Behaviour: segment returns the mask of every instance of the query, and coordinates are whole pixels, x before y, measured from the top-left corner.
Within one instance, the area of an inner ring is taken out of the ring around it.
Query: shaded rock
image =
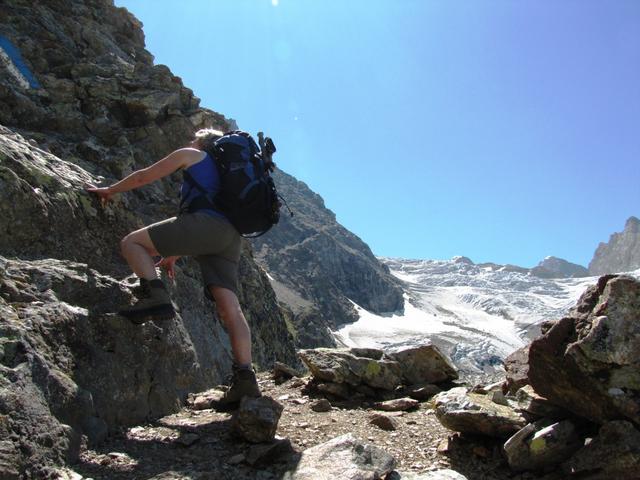
[[[319,412],[327,412],[331,411],[332,407],[330,402],[326,399],[320,399],[312,403],[310,407],[312,411]]]
[[[509,406],[507,399],[501,390],[492,390],[487,393],[486,396],[493,402],[500,405]]]
[[[246,463],[253,466],[258,466],[262,464],[271,463],[275,462],[287,455],[293,452],[293,448],[289,439],[285,438],[277,438],[272,442],[267,444],[253,445],[246,454]]]
[[[640,432],[632,423],[625,421],[612,421],[604,424],[595,438],[563,464],[563,471],[577,478],[589,480],[634,479],[639,477],[640,467]]]
[[[378,402],[374,403],[373,407],[379,410],[396,412],[394,411],[404,411],[409,410],[415,408],[419,405],[419,401],[411,398],[400,398],[398,399],[394,399],[382,402]]]
[[[529,470],[541,470],[561,463],[582,447],[584,442],[578,433],[573,423],[567,420],[556,423],[546,420],[541,420],[524,427],[506,441],[504,449],[510,467],[516,471]]]
[[[320,380],[336,383],[345,383],[353,386],[364,384],[374,388],[378,388],[391,391],[401,384],[401,370],[398,362],[384,359],[378,360],[356,356],[347,349],[333,349],[319,348],[315,349],[299,350],[299,355],[314,377]]]
[[[393,417],[387,415],[379,414],[374,414],[369,417],[369,423],[378,427],[383,430],[388,431],[393,431],[397,430],[399,424],[397,419]]]
[[[384,353],[382,350],[373,348],[361,348],[355,347],[350,349],[350,352],[354,355],[358,357],[368,358],[376,360],[382,359]]]
[[[269,397],[264,396],[257,398],[244,397],[240,403],[238,410],[233,414],[231,422],[232,430],[237,434],[247,440],[254,443],[269,442],[274,439],[280,417],[284,408],[281,404]]]
[[[273,377],[276,383],[281,383],[294,377],[299,377],[300,373],[295,369],[281,362],[275,361],[273,368]]]
[[[436,408],[436,417],[446,428],[464,433],[485,435],[500,438],[507,438],[526,425],[526,421],[523,416],[509,407],[492,402],[487,396],[473,393],[467,393],[467,389],[463,387],[457,387],[446,392],[442,392],[434,397]]]
[[[640,311],[640,282],[634,278],[623,276],[600,277],[597,285],[587,290],[569,316],[559,321],[542,337],[532,342],[529,353],[529,378],[534,390],[551,402],[579,415],[599,423],[612,419],[625,418],[640,424],[640,323],[637,318]]]
[[[200,435],[193,433],[188,432],[180,435],[176,441],[178,443],[184,446],[188,447],[200,440]]]
[[[520,411],[536,417],[543,417],[551,419],[559,419],[566,416],[566,410],[563,409],[553,404],[543,397],[537,394],[530,385],[526,385],[516,392],[514,397],[515,401],[512,405]]]
[[[321,383],[316,386],[317,390],[323,393],[327,393],[343,399],[348,399],[352,397],[351,391],[347,385],[339,383],[331,383]]]
[[[397,349],[387,352],[387,356],[391,359],[397,361],[400,365],[402,373],[402,377],[410,384],[425,383],[438,383],[458,379],[458,374],[455,368],[448,358],[440,352],[436,345],[428,344],[416,347]]]
[[[295,469],[284,476],[282,480],[379,480],[394,469],[395,461],[392,456],[380,449],[371,445],[363,443],[350,434],[346,434],[304,451]]]
[[[519,389],[523,387],[529,383],[528,373],[529,369],[529,349],[530,345],[527,345],[515,351],[505,358],[504,363],[506,381],[502,392],[514,394]]]
[[[378,391],[378,392],[374,389],[366,385],[360,385],[354,387],[354,391],[366,397],[371,398],[380,398],[386,394],[391,393],[387,391],[382,392]]]
[[[246,457],[243,453],[239,453],[239,454],[234,455],[227,460],[227,463],[231,465],[237,465],[245,461]]]
[[[421,401],[427,400],[438,393],[442,392],[442,389],[436,385],[432,384],[419,384],[407,387],[406,392],[408,396],[416,400]]]

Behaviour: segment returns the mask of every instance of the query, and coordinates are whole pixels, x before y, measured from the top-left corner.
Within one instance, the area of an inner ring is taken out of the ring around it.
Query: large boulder
[[[560,320],[540,338],[532,342],[529,351],[529,380],[535,391],[553,403],[590,420],[600,423],[617,419],[627,419],[639,425],[640,419],[640,281],[628,276],[604,276],[582,296],[577,305],[568,316]]]
[[[508,438],[527,424],[526,420],[523,416],[507,406],[493,402],[489,396],[475,393],[469,393],[465,387],[458,387],[434,396],[436,418],[447,428],[463,433],[483,435],[499,438]]]
[[[377,447],[363,443],[351,434],[346,434],[304,451],[295,469],[284,476],[282,480],[378,480],[383,478],[394,469],[395,461],[393,457]]]
[[[397,361],[400,365],[403,378],[408,384],[437,383],[458,379],[458,374],[455,368],[449,359],[444,355],[440,351],[434,344],[428,344],[410,348],[397,348],[386,353],[390,359]]]
[[[362,386],[391,391],[402,385],[446,382],[458,378],[458,374],[448,358],[443,355],[435,346],[428,344],[416,347],[397,349],[387,352],[374,348],[331,349],[323,348],[299,350],[299,356],[317,380],[331,384],[342,384],[354,387]]]
[[[372,387],[391,391],[402,383],[402,375],[400,366],[398,362],[384,358],[380,354],[378,359],[358,356],[347,349],[335,349],[319,348],[299,351],[300,357],[316,379],[339,384],[345,383],[355,387],[362,384]]]

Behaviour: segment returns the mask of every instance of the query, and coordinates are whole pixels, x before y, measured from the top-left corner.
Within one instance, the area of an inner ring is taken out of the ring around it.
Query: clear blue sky
[[[640,216],[640,0],[433,1],[427,0],[153,0],[116,0],[116,5],[126,7],[144,23],[147,47],[159,63],[167,64],[202,100],[201,104],[236,120],[241,128],[254,133],[262,129],[276,140],[278,165],[320,194],[342,224],[366,241],[377,255],[438,260],[464,254],[473,260],[533,266],[550,254],[587,266],[599,242],[622,229],[628,216]]]

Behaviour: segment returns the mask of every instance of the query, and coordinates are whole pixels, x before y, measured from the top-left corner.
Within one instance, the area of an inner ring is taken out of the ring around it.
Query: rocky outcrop
[[[299,351],[300,358],[312,373],[315,388],[334,397],[354,400],[365,397],[375,398],[379,395],[383,397],[402,393],[401,387],[405,386],[408,394],[420,391],[434,393],[440,389],[431,383],[445,383],[458,378],[458,374],[449,361],[435,346],[428,344],[419,347],[386,351],[369,348],[338,349],[318,348]],[[410,408],[417,405],[417,400],[405,399],[412,404]],[[423,395],[421,400],[425,400],[429,396]]]
[[[470,394],[465,388],[455,388],[435,396],[436,415],[443,425],[460,432],[496,436],[512,433],[502,448],[510,467],[516,471],[528,470],[542,473],[562,469],[564,476],[558,478],[579,479],[636,478],[640,465],[638,450],[640,409],[640,350],[638,324],[640,309],[640,281],[628,276],[611,275],[601,277],[597,284],[587,290],[567,317],[543,326],[543,335],[508,358],[507,379],[501,384],[475,388]]]
[[[132,298],[127,283],[128,268],[118,253],[119,241],[126,233],[174,214],[179,178],[169,178],[119,197],[105,208],[83,189],[87,183],[108,184],[188,143],[196,129],[204,127],[234,128],[234,122],[199,106],[199,101],[166,66],[153,64],[153,58],[145,49],[141,24],[123,8],[116,8],[110,0],[33,2],[14,0],[3,2],[0,26],[0,104],[0,252],[0,360],[2,372],[0,407],[1,451],[14,460],[5,469],[29,477],[45,476],[43,467],[75,460],[82,435],[96,443],[110,431],[173,411],[181,405],[188,392],[218,383],[230,368],[229,342],[209,301],[204,298],[196,265],[188,259],[180,260],[171,293],[180,311],[176,321],[133,326],[109,314]],[[291,333],[264,270],[255,263],[249,243],[242,248],[240,300],[253,332],[254,362],[268,369],[276,359],[291,364],[297,363]]]
[[[608,243],[600,243],[595,252],[593,258],[588,267],[590,275],[601,275],[614,273],[627,272],[640,268],[640,219],[632,216],[627,220],[623,231],[611,235]]]
[[[531,273],[536,276],[543,278],[576,278],[589,276],[589,271],[584,267],[580,265],[572,263],[560,258],[551,256],[546,258],[535,267],[531,269]]]
[[[532,342],[529,352],[529,380],[535,391],[550,401],[597,423],[618,419],[626,419],[640,424],[640,325],[637,320],[640,309],[640,282],[634,278],[622,276],[604,276],[582,296],[572,314],[557,322],[544,336]]]
[[[336,345],[327,330],[356,320],[357,316],[352,302],[372,312],[381,313],[402,310],[404,301],[399,282],[389,273],[389,269],[378,260],[364,242],[337,222],[334,213],[327,209],[322,198],[310,190],[307,185],[278,170],[274,176],[279,190],[294,213],[292,218],[283,208],[280,222],[275,230],[255,241],[255,253],[257,261],[269,271],[274,289],[279,299],[292,311],[292,322],[296,327],[298,347],[307,348]]]

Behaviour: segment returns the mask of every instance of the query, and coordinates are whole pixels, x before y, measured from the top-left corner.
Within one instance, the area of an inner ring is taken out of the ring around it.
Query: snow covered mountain
[[[371,347],[385,347],[394,345],[410,345],[430,340],[449,355],[465,377],[487,379],[502,371],[502,359],[538,335],[541,321],[560,319],[574,304],[587,287],[596,282],[597,277],[570,278],[541,278],[522,268],[492,264],[475,264],[467,257],[456,257],[447,261],[423,260],[409,260],[381,258],[395,276],[403,282],[405,290],[405,313],[383,316],[375,315],[357,306],[360,319],[333,332],[337,342],[348,346]],[[640,277],[640,270],[632,273]]]

